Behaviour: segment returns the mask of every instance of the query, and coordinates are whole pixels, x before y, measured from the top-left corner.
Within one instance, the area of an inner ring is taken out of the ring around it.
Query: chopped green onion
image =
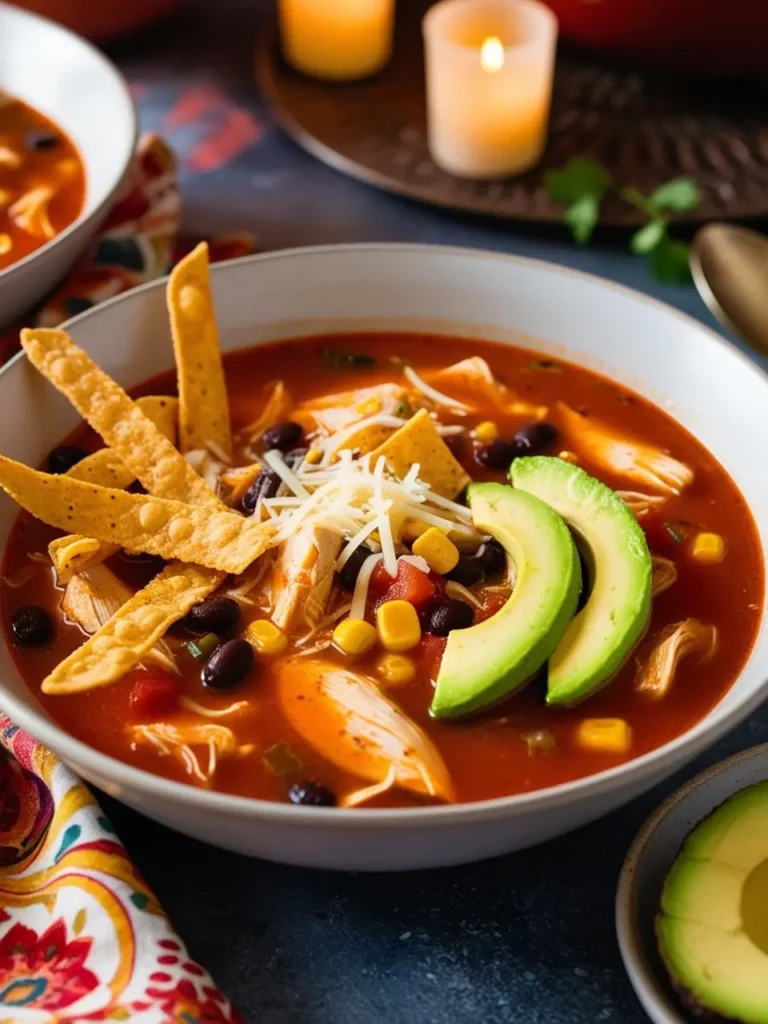
[[[691,524],[686,521],[676,521],[674,522],[664,522],[664,528],[675,543],[679,544],[683,542],[690,532]]]
[[[413,411],[407,399],[403,398],[397,404],[393,410],[393,415],[398,418],[409,418],[413,415]]]
[[[185,643],[184,647],[191,656],[196,660],[202,662],[206,662],[215,649],[221,642],[220,638],[214,633],[209,633],[199,638]]]
[[[322,361],[326,368],[333,369],[352,369],[369,367],[375,365],[375,357],[367,355],[351,353],[333,348],[325,348],[322,354]]]
[[[298,773],[303,766],[302,762],[285,744],[277,743],[266,750],[263,756],[263,763],[272,773],[278,776],[285,776]]]

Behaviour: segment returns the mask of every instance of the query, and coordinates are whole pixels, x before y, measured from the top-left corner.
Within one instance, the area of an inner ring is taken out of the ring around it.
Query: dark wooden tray
[[[274,25],[261,31],[256,58],[256,77],[261,90],[283,128],[304,148],[340,171],[391,192],[441,206],[505,218],[544,221],[560,221],[563,211],[549,200],[544,183],[544,170],[564,164],[570,157],[588,155],[600,159],[620,184],[631,184],[646,193],[665,180],[683,175],[694,176],[703,193],[698,209],[679,218],[692,221],[762,216],[768,213],[768,85],[764,82],[727,82],[698,78],[678,78],[661,72],[612,63],[609,59],[561,47],[558,57],[549,144],[540,166],[519,177],[495,181],[465,181],[443,172],[432,162],[426,145],[423,56],[420,19],[429,2],[410,0],[399,4],[395,51],[391,64],[372,80],[343,85],[322,83],[294,73],[280,58]],[[637,212],[614,197],[605,201],[600,222],[610,225],[635,225],[643,220]]]

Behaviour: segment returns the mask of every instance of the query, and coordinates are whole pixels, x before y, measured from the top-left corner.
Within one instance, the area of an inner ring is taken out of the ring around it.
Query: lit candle
[[[429,149],[435,163],[456,176],[476,178],[500,177],[521,172],[538,162],[546,142],[558,22],[551,10],[535,0],[444,0],[430,8],[423,21],[425,45]]]
[[[354,80],[372,75],[385,66],[391,56],[394,13],[394,0],[279,0],[279,14],[282,49],[285,59],[297,70],[314,77],[333,80]]]

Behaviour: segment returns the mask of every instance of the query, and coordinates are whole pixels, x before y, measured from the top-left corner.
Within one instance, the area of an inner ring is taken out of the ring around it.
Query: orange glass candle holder
[[[557,34],[557,20],[549,8],[534,0],[444,0],[430,8],[423,21],[426,65],[426,80],[429,148],[434,161],[443,169],[459,177],[488,178],[508,176],[522,172],[538,162],[546,144]]]
[[[391,56],[395,0],[278,0],[282,52],[287,62],[297,70],[312,77],[327,80],[349,81],[367,77],[377,72],[387,64]]]

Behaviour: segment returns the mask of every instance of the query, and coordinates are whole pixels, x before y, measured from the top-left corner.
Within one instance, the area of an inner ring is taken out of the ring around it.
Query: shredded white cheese
[[[285,462],[279,450],[275,449],[271,449],[265,453],[264,458],[265,462],[270,466],[286,485],[292,493],[302,498],[309,498],[309,493],[300,482],[296,475]]]
[[[466,413],[471,411],[470,406],[442,393],[425,382],[416,372],[411,366],[404,366],[403,371],[405,375],[413,387],[430,399],[436,404],[448,407],[455,412],[457,411]]]
[[[362,619],[364,618],[371,575],[375,567],[382,558],[382,554],[371,554],[364,562],[359,572],[349,612],[350,618]]]

